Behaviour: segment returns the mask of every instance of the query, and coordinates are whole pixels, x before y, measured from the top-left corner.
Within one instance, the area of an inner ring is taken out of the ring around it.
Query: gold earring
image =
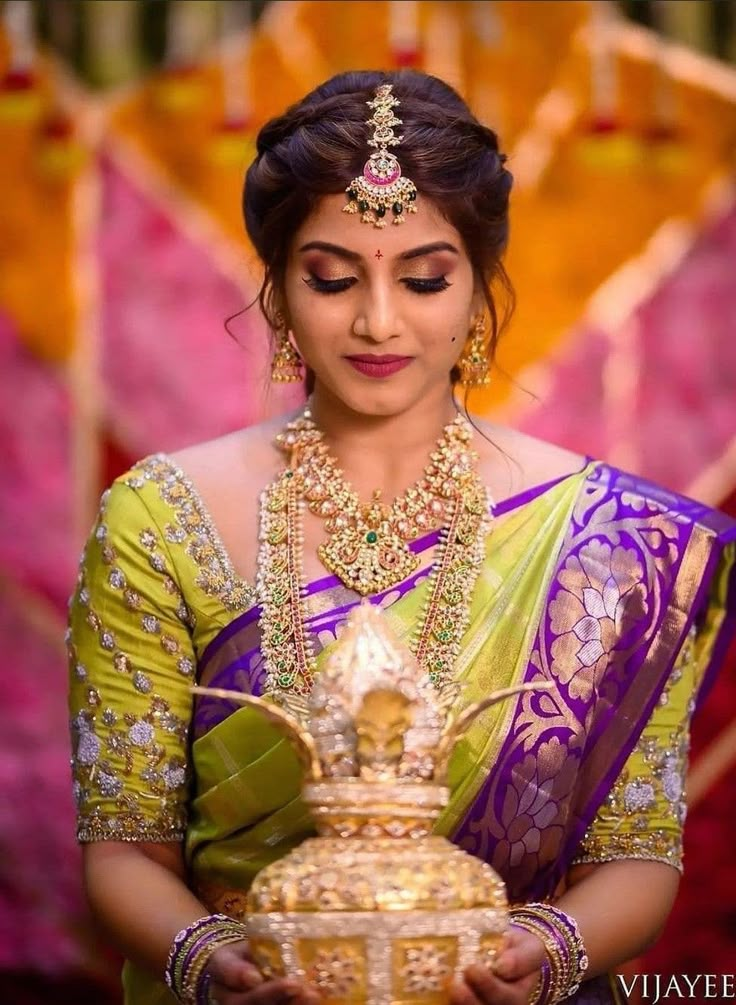
[[[479,315],[474,324],[462,355],[457,364],[460,372],[460,383],[469,388],[487,386],[490,382],[490,361],[487,353],[486,340],[487,324],[485,315]]]
[[[287,326],[283,315],[277,314],[275,320],[276,324],[275,333],[277,341],[276,351],[273,357],[271,365],[271,380],[275,383],[287,383],[301,381],[304,375],[303,370],[303,361],[291,343]]]

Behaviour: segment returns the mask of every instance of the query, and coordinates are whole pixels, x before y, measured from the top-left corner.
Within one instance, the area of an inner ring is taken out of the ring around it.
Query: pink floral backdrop
[[[0,183],[14,197],[0,229],[0,518],[0,635],[5,647],[0,765],[0,1001],[115,1002],[117,962],[100,942],[83,906],[69,782],[64,644],[65,603],[74,583],[77,558],[100,491],[130,463],[145,454],[217,436],[292,405],[300,391],[274,392],[268,386],[269,336],[254,306],[258,275],[238,219],[239,188],[258,122],[331,70],[352,65],[334,23],[323,33],[320,20],[331,5],[281,4],[292,20],[245,41],[240,58],[259,96],[248,123],[225,123],[203,98],[214,74],[209,63],[153,78],[125,94],[96,99],[70,84],[51,62],[41,60],[21,81],[8,70],[0,91]],[[627,121],[612,123],[602,142],[586,137],[578,184],[560,188],[553,153],[577,140],[585,106],[568,115],[562,97],[580,99],[581,53],[575,42],[585,3],[504,6],[509,52],[534,52],[522,90],[526,123],[507,81],[497,81],[510,136],[520,138],[512,163],[519,179],[518,217],[527,252],[514,258],[522,309],[505,340],[514,393],[499,375],[476,409],[531,433],[628,468],[736,513],[736,201],[732,176],[736,110],[736,76],[684,61],[677,87],[695,95],[694,116],[714,120],[712,149],[705,130],[685,175],[678,175],[678,143],[657,149],[664,173],[657,188],[626,167]],[[666,937],[640,966],[667,972],[727,970],[735,948],[730,915],[730,834],[724,811],[733,801],[732,756],[722,754],[736,705],[733,652],[693,736],[693,766],[710,780],[693,805],[687,839],[687,874]],[[483,75],[497,65],[468,45],[466,78],[480,108],[496,93]],[[622,35],[626,74],[644,73],[652,52],[639,36]],[[536,248],[528,222],[538,214],[568,230],[552,248]],[[384,58],[394,65],[430,65],[416,40]],[[629,201],[604,212],[595,185],[604,172],[606,193],[619,188]],[[550,38],[557,31],[557,61],[539,51],[535,15]],[[589,260],[605,253],[609,275],[603,284]],[[456,67],[447,51],[433,66]],[[286,44],[300,38],[299,64]],[[424,4],[427,32],[437,8]],[[529,150],[550,165],[537,172]],[[716,204],[701,198],[715,182]],[[602,232],[589,224],[594,209]]]

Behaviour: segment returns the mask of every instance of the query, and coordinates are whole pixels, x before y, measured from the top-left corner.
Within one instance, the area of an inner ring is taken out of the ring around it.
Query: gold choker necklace
[[[362,504],[328,450],[322,433],[315,424],[308,408],[277,437],[277,443],[300,471],[304,497],[311,512],[324,520],[329,539],[318,551],[322,563],[349,587],[363,596],[381,592],[402,581],[419,567],[419,559],[408,546],[411,541],[436,527],[449,525],[457,501],[477,479],[477,456],[470,446],[473,430],[459,413],[444,429],[419,480],[389,506],[380,500],[380,490],[376,491],[371,502]]]
[[[382,592],[405,580],[419,565],[419,558],[409,549],[409,542],[440,525],[440,539],[427,586],[427,604],[409,646],[437,686],[447,683],[459,652],[460,640],[468,622],[473,588],[485,554],[485,539],[490,529],[492,501],[476,470],[477,456],[470,446],[473,429],[461,414],[446,426],[419,481],[387,507],[376,493],[370,503],[362,505],[329,452],[308,408],[277,437],[277,443],[288,456],[290,465],[262,492],[258,587],[261,606],[261,646],[268,673],[266,692],[304,695],[310,692],[315,668],[314,652],[305,623],[303,560],[303,519],[305,508],[324,519],[330,539],[317,550],[322,561],[349,588],[363,596]]]

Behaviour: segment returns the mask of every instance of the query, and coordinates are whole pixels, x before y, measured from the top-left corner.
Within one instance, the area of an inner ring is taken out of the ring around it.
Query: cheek
[[[323,343],[328,342],[333,335],[343,334],[350,318],[350,308],[345,295],[319,296],[305,286],[304,290],[295,289],[291,294],[287,289],[287,305],[294,335],[299,340],[312,342],[316,340]]]
[[[445,348],[445,351],[451,355],[459,353],[466,341],[470,331],[467,313],[465,310],[459,313],[455,313],[452,317],[446,318],[441,330],[440,337],[441,346]]]

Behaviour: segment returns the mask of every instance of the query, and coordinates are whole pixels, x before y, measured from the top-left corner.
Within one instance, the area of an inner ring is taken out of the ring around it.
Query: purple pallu
[[[524,680],[553,679],[557,692],[522,695],[489,774],[453,837],[459,845],[489,861],[505,880],[512,900],[525,901],[550,897],[572,861],[578,845],[641,734],[667,682],[685,635],[704,613],[708,604],[708,588],[725,547],[736,541],[736,524],[723,514],[605,465],[598,465],[583,483],[557,563]],[[700,700],[709,688],[717,662],[734,630],[736,581],[732,567],[724,604],[725,610],[699,693]]]
[[[736,524],[724,514],[600,462],[581,481],[565,536],[558,553],[522,680],[554,680],[556,691],[524,694],[517,699],[491,763],[478,772],[478,787],[451,839],[491,864],[505,881],[512,902],[551,899],[569,868],[582,838],[616,780],[662,694],[688,631],[706,627],[710,642],[700,674],[698,701],[702,701],[736,626]],[[206,685],[262,694],[265,673],[259,647],[258,606],[236,619],[215,638],[200,659],[199,680]],[[319,648],[332,642],[358,597],[331,575],[309,585],[311,597],[329,589],[330,609],[310,617],[309,626]],[[236,706],[218,699],[198,698],[194,720],[194,737],[201,736],[236,710]],[[623,999],[604,976],[585,983],[571,1001],[584,1005]],[[423,568],[408,580],[371,601],[388,607],[429,573]],[[499,504],[497,515],[528,502],[562,480],[558,479]],[[412,544],[419,553],[436,543],[436,533]]]

